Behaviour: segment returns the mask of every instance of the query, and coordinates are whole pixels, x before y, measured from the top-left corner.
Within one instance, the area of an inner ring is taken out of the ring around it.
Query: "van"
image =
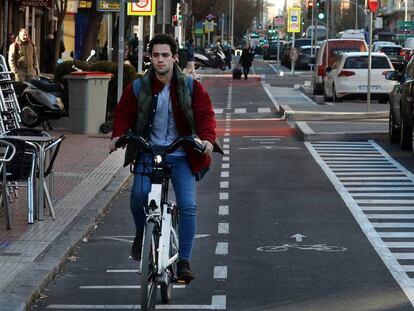
[[[351,29],[347,30],[339,32],[337,37],[343,39],[358,39],[365,40],[365,33],[360,30],[356,30]]]
[[[408,38],[405,41],[404,47],[407,48],[414,49],[414,38],[412,37]]]
[[[325,26],[319,25],[318,25],[316,29],[317,32],[315,40],[318,41],[326,40],[328,32]],[[308,38],[312,38],[312,32],[315,32],[314,28],[316,28],[313,26],[309,26],[306,31],[306,33],[305,37]]]
[[[323,94],[323,79],[325,75],[327,67],[331,67],[336,61],[338,56],[346,52],[367,52],[368,48],[366,42],[360,39],[328,39],[323,42],[320,48],[316,57],[315,67],[312,76],[312,83],[315,95],[319,95]]]

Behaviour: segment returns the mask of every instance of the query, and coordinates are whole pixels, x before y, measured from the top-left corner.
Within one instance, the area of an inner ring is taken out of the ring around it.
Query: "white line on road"
[[[226,242],[218,242],[216,247],[215,254],[218,255],[228,255],[228,243]]]
[[[225,205],[220,205],[219,208],[219,215],[224,216],[229,215],[229,206]]]
[[[228,200],[229,198],[229,194],[226,192],[223,192],[219,193],[219,199],[222,200]]]
[[[367,218],[372,219],[414,219],[414,214],[366,214]]]
[[[229,188],[229,182],[227,181],[224,181],[220,182],[220,188],[224,188],[225,189]]]
[[[377,175],[402,176],[406,177],[405,176],[404,173],[403,173],[399,171],[389,172],[391,171],[385,171],[377,172],[379,171],[374,172],[370,172],[368,171],[364,172],[361,170],[358,171],[360,172],[339,172],[335,170],[337,176],[350,176],[354,175],[359,176],[365,175],[366,176],[372,175],[370,176]]]
[[[371,193],[351,193],[351,194],[354,198],[359,197],[384,197],[388,198],[395,197],[414,197],[414,192],[408,193],[406,192],[402,193],[394,192],[390,192],[382,193],[384,192],[378,193],[373,192]]]
[[[271,109],[267,107],[268,108],[258,108],[258,112],[261,113],[271,113]]]
[[[222,169],[229,169],[230,165],[229,163],[222,163]]]
[[[215,266],[214,269],[214,279],[227,279],[227,266]]]
[[[156,308],[158,310],[226,310],[226,295],[212,295],[212,303],[209,305],[190,305],[192,304],[185,305],[163,304],[157,305]],[[72,310],[129,310],[135,310],[140,309],[140,305],[91,305],[61,304],[52,304],[47,306],[47,309]]]
[[[414,236],[414,232],[379,232],[379,236],[383,238],[413,238]]]
[[[376,228],[414,228],[414,223],[394,222],[372,222],[372,225]]]
[[[379,211],[377,212],[386,211],[414,211],[414,206],[361,206],[361,209],[364,211]]]
[[[103,286],[79,286],[79,289],[139,289],[142,287],[139,285],[107,285]],[[186,285],[173,285],[173,288],[179,289],[183,289],[186,288]],[[158,287],[159,288],[160,288],[159,284]]]
[[[247,112],[247,109],[245,108],[235,108],[234,111],[234,113],[239,113],[243,114]]]
[[[228,234],[229,232],[229,223],[219,223],[218,226],[218,233],[221,234]]]
[[[229,176],[229,171],[222,171],[221,173],[221,177],[224,178],[230,177]]]

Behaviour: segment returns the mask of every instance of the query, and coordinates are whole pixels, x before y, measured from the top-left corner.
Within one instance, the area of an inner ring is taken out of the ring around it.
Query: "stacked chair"
[[[20,127],[19,123],[21,122],[20,115],[21,111],[20,108],[13,85],[12,72],[8,71],[7,63],[4,56],[0,54],[0,130],[2,133],[11,129],[18,128]]]
[[[35,192],[36,180],[40,176],[38,158],[39,152],[43,152],[44,166],[44,177],[50,177],[50,185],[53,185],[53,165],[58,154],[61,143],[65,137],[64,135],[52,140],[45,146],[32,142],[21,139],[17,139],[16,136],[51,136],[47,133],[38,129],[26,128],[21,128],[20,125],[21,120],[20,115],[21,111],[19,105],[13,85],[12,72],[8,71],[8,67],[4,56],[0,54],[0,171],[1,175],[0,180],[0,207],[3,206],[7,229],[11,229],[11,219],[9,206],[11,189],[17,195],[17,186],[27,186],[28,224],[34,223],[36,198]],[[42,188],[45,190],[46,202],[49,208],[52,219],[55,219],[55,214],[52,203],[52,199],[45,181]],[[14,136],[14,138],[7,136]]]

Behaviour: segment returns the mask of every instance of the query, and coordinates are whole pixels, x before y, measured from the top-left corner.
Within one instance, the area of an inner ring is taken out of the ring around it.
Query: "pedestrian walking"
[[[195,66],[194,51],[193,40],[191,39],[189,39],[187,46],[187,65],[185,73],[187,74],[191,74],[195,80],[196,78],[197,80],[197,75],[195,70]]]
[[[158,34],[149,42],[149,52],[151,56],[151,65],[143,77],[136,80],[126,87],[115,110],[110,151],[114,151],[116,140],[130,129],[149,140],[153,148],[165,148],[180,136],[196,133],[203,143],[205,150],[203,154],[199,154],[192,150],[186,150],[180,149],[165,158],[171,169],[171,179],[177,201],[179,217],[179,260],[177,266],[178,279],[188,283],[195,277],[190,266],[196,223],[196,182],[208,169],[211,162],[211,155],[216,137],[216,122],[212,103],[208,94],[199,81],[191,79],[192,89],[189,85],[188,78],[181,70],[177,63],[177,44],[171,36],[164,34]],[[124,166],[134,163],[135,174],[131,193],[131,203],[130,208],[136,225],[136,234],[131,250],[131,257],[137,261],[141,259],[142,240],[146,217],[144,211],[149,190],[150,179],[137,173],[143,171],[143,167],[150,169],[151,161],[147,161],[149,155],[135,150],[133,145],[128,145],[126,152]]]
[[[246,42],[242,50],[242,53],[239,62],[243,68],[243,73],[246,81],[248,78],[249,71],[253,61],[254,55],[251,50],[250,48],[250,44]]]
[[[26,29],[22,28],[19,32],[18,36],[15,40],[15,42],[10,45],[9,49],[8,60],[11,71],[14,73],[16,81],[29,81],[35,78],[39,73],[39,69],[38,65],[37,54],[35,44],[31,40]]]

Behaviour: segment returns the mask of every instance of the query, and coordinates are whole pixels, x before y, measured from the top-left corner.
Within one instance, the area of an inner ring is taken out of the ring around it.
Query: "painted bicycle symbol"
[[[347,250],[347,248],[338,246],[332,246],[324,244],[306,245],[302,245],[294,243],[290,244],[285,244],[277,246],[266,246],[258,247],[257,249],[258,251],[269,252],[279,252],[286,251],[289,249],[312,250],[310,251],[334,252],[343,252]]]

